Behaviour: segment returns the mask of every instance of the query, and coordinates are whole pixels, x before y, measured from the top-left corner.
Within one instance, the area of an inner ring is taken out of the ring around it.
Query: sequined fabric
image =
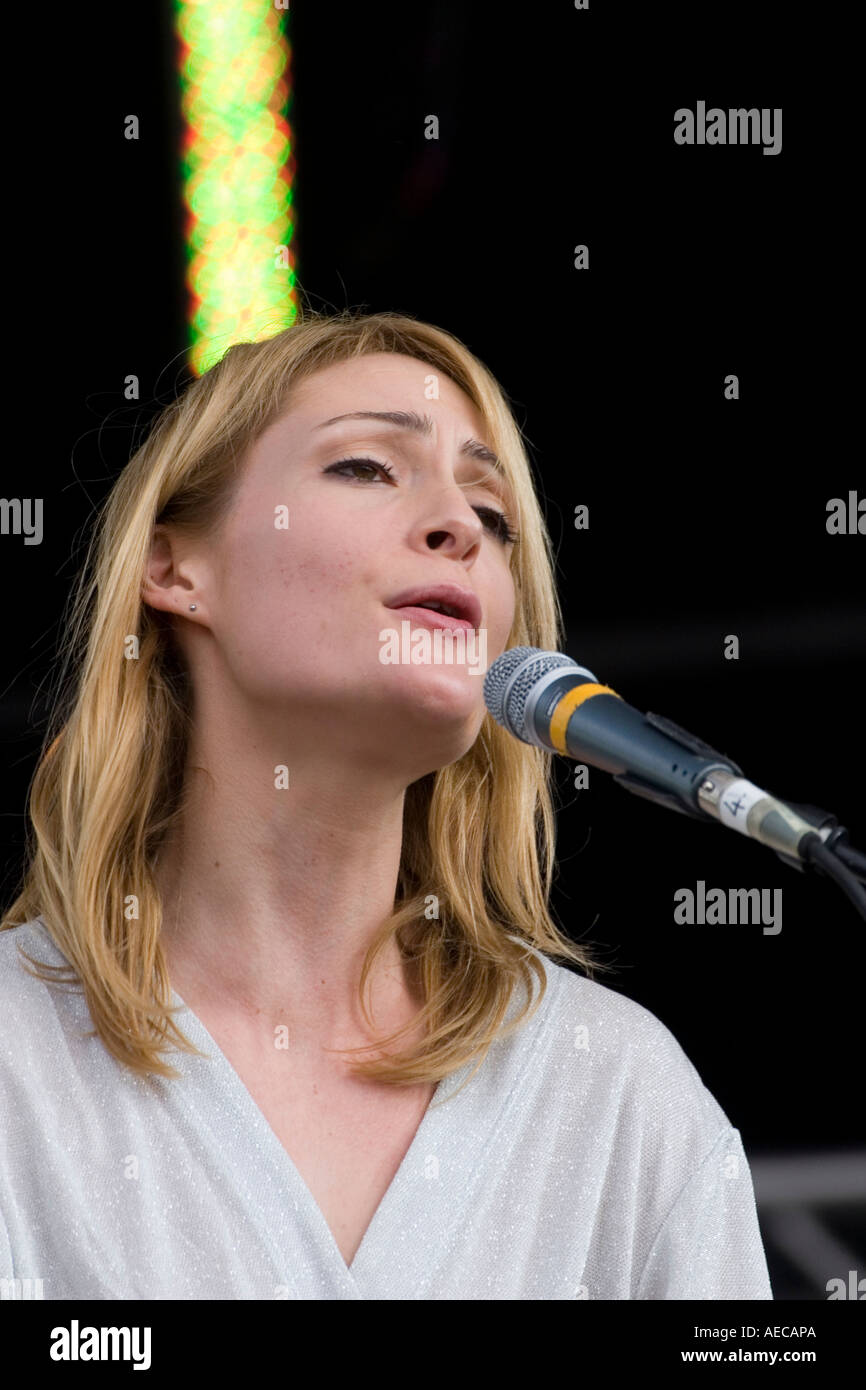
[[[547,960],[548,992],[532,1019],[510,1038],[496,1042],[475,1077],[455,1095],[471,1063],[442,1082],[349,1268],[318,1206],[245,1086],[194,1014],[177,1015],[179,1025],[207,1058],[173,1054],[181,1079],[140,1081],[113,1059],[98,1039],[80,1036],[93,1026],[82,994],[53,989],[22,970],[16,946],[49,963],[64,963],[40,919],[0,934],[0,1279],[39,1279],[45,1299],[510,1299],[772,1299],[748,1165],[740,1137],[669,1030],[640,1004]]]

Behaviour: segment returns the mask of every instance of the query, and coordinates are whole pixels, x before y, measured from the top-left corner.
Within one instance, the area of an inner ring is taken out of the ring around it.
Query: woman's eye
[[[483,520],[485,516],[490,518],[492,524],[485,522],[503,543],[510,544],[515,542],[518,535],[517,531],[512,528],[506,515],[492,508],[478,507],[474,509]]]
[[[479,506],[474,509],[481,518],[485,526],[505,544],[512,544],[516,541],[518,534],[511,526],[506,515],[493,508]],[[330,473],[340,473],[346,476],[345,470],[351,470],[358,476],[356,470],[360,469],[377,470],[388,478],[393,478],[393,471],[389,466],[371,458],[352,458],[339,461],[328,466],[323,472]]]
[[[354,458],[340,461],[331,465],[323,471],[327,473],[340,471],[346,469],[366,468],[380,471],[388,477],[393,477],[393,470],[387,465],[375,460],[367,458]]]

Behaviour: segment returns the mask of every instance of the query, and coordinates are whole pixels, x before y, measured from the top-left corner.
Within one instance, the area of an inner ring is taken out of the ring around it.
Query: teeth
[[[439,611],[450,616],[457,616],[456,612],[450,607],[434,601],[426,601],[417,605],[435,611]]]

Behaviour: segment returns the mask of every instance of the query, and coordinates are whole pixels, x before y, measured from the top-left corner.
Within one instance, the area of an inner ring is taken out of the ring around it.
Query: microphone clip
[[[643,717],[645,723],[660,732],[692,754],[705,758],[710,762],[723,765],[738,777],[743,777],[742,769],[730,759],[668,718],[647,711]],[[614,775],[613,780],[625,789],[665,807],[706,823],[714,823],[713,818],[685,798],[660,789],[636,774],[623,773]]]

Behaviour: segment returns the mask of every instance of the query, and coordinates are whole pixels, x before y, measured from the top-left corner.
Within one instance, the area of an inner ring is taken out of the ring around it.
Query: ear
[[[186,573],[186,566],[179,558],[177,539],[165,525],[158,524],[154,527],[149,555],[146,564],[141,589],[142,600],[150,606],[171,613],[187,613],[195,597],[192,583]]]

